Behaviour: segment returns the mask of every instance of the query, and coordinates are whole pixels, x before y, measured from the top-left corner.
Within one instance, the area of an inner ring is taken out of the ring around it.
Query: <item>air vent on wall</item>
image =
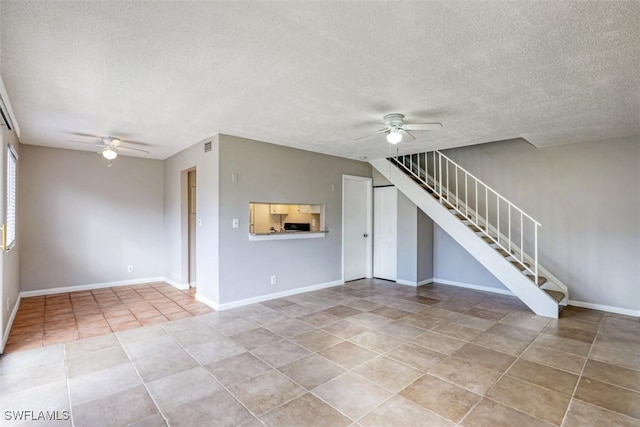
[[[0,125],[5,126],[10,130],[14,129],[13,128],[13,125],[10,118],[8,111],[4,102],[4,101],[0,95]]]
[[[212,144],[211,141],[207,141],[209,142],[205,142],[204,147],[204,152],[210,152],[212,148]]]

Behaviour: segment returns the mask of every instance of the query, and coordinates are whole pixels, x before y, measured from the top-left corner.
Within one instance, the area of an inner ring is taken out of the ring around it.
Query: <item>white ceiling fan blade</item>
[[[399,129],[399,132],[409,141],[413,141],[416,139],[408,130],[404,129]]]
[[[149,154],[149,152],[148,151],[134,148],[126,147],[122,146],[118,146],[117,149],[118,150],[127,150],[141,152]]]
[[[420,124],[416,123],[417,124],[404,124],[403,128],[406,130],[426,131],[433,130],[438,130],[443,128],[441,127],[443,127],[441,123],[424,123]]]
[[[120,142],[128,144],[143,146],[151,146],[151,144],[137,141],[128,140],[117,138]]]
[[[96,142],[88,141],[83,141],[69,140],[65,140],[65,142],[75,143],[82,144],[97,145],[97,143]]]
[[[108,146],[100,142],[78,141],[72,140],[66,140],[66,142],[68,142],[86,145],[91,145],[99,148],[100,149],[104,149]]]
[[[69,131],[71,132],[66,132],[67,134],[84,137],[102,139],[102,137],[98,135],[80,132]]]
[[[388,132],[390,129],[390,127],[388,126],[386,127],[375,132],[376,133],[366,135],[355,139],[355,141],[365,139],[378,134]]]

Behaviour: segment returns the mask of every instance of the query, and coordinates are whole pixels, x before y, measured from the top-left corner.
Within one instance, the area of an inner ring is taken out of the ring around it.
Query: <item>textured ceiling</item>
[[[445,126],[441,131],[420,133],[417,142],[400,144],[401,152],[452,147],[522,137],[538,147],[640,134],[640,1],[466,2],[67,2],[1,1],[1,72],[22,132],[22,143],[90,150],[94,147],[67,143],[69,131],[115,135],[152,144],[150,158],[164,158],[219,132],[353,158],[386,156],[389,148],[383,136],[353,141],[382,127],[377,122],[385,113],[400,112],[413,121],[439,121]]]

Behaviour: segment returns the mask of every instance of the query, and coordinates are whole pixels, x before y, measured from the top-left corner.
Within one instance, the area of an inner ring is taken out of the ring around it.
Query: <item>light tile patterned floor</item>
[[[211,312],[209,307],[195,300],[195,289],[182,291],[164,283],[152,283],[143,285],[126,286],[26,298],[22,299],[5,349],[6,353],[98,336],[106,334]]]
[[[215,426],[550,426],[640,425],[640,319],[568,307],[558,321],[535,316],[514,298],[439,285],[427,285],[417,289],[377,280],[361,280],[334,288],[114,333],[98,337],[9,354],[0,359],[0,408],[13,410],[70,410],[75,426],[130,425]],[[50,425],[72,425],[70,419]]]

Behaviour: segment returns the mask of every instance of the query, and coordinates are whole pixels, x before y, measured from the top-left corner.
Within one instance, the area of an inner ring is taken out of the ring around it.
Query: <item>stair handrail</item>
[[[453,160],[439,151],[433,151],[395,156],[395,162],[438,195],[440,203],[444,204],[445,197],[450,206],[479,228],[482,233],[504,250],[527,271],[533,274],[536,286],[539,278],[538,265],[538,229],[542,226],[539,222],[477,177]],[[533,267],[526,265],[524,257],[524,218],[528,219],[534,226],[534,255],[529,257],[533,260]],[[513,208],[520,216],[520,258],[516,257],[511,248],[512,243],[511,232],[511,213]],[[501,237],[500,228],[500,199],[508,205],[508,231],[507,240],[508,244],[506,248],[500,241]],[[489,216],[489,192],[496,196],[496,238],[489,233],[490,220]],[[484,220],[485,228],[481,227],[480,221],[482,217],[478,211],[478,183],[485,188],[485,215]],[[471,211],[475,214],[475,221],[469,214],[468,192],[469,188],[468,183],[469,177],[475,182],[473,194],[475,193],[475,205],[476,209]],[[465,211],[460,210],[460,196],[458,182],[458,171],[464,172],[464,184],[465,196],[464,201]],[[449,163],[455,167],[455,207],[451,202],[451,193],[449,177]],[[433,174],[429,175],[428,153],[433,153]],[[414,171],[413,156],[417,156],[417,175]],[[421,168],[420,155],[424,155],[424,169]],[[446,170],[444,180],[442,162],[444,158]],[[404,158],[409,158],[410,167],[405,164]],[[446,178],[445,194],[442,187]],[[428,182],[430,177],[433,185]],[[437,160],[438,167],[436,169],[436,156]],[[424,178],[421,176],[424,171]]]

